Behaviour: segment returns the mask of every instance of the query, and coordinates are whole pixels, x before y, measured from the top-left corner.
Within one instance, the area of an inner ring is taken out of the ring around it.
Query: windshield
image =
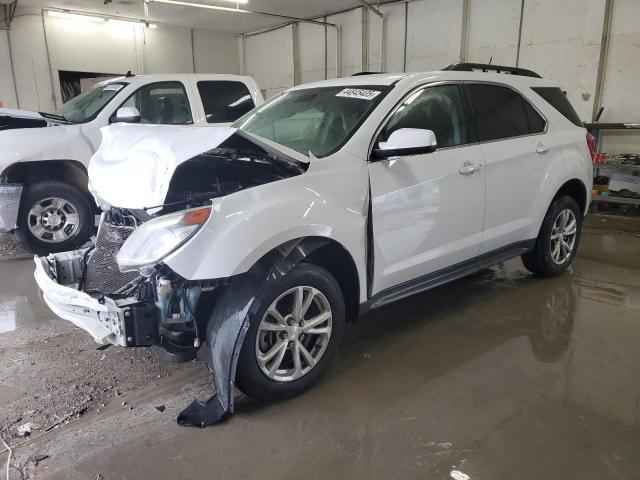
[[[233,124],[236,128],[249,133],[275,142],[307,156],[311,153],[317,157],[323,157],[334,152],[344,144],[367,117],[388,91],[390,87],[382,86],[368,86],[348,87],[340,86],[303,89],[286,92],[248,113]]]
[[[75,97],[61,106],[56,113],[63,116],[67,121],[75,123],[84,123],[93,119],[105,106],[127,83],[110,83],[90,90]]]

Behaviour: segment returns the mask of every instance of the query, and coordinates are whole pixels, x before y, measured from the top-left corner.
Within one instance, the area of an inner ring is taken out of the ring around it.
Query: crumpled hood
[[[198,128],[177,126],[154,125],[115,124],[101,129],[102,135],[102,144],[92,158],[89,167],[89,187],[98,204],[104,209],[110,206],[131,209],[140,209],[162,205],[166,197],[173,174],[180,164],[201,153],[217,147],[237,130],[229,126]]]

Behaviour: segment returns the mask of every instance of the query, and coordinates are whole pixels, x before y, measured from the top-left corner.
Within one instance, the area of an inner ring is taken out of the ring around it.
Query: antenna
[[[494,57],[491,56],[489,61],[488,64],[489,65],[493,64],[492,63],[492,58]]]

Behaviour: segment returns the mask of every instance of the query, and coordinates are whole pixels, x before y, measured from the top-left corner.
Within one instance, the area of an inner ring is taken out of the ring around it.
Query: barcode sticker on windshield
[[[121,84],[107,84],[103,89],[103,91],[118,91],[123,88],[123,85]]]
[[[382,92],[378,91],[372,90],[353,88],[346,88],[339,92],[336,96],[340,97],[355,98],[367,100],[372,100]]]

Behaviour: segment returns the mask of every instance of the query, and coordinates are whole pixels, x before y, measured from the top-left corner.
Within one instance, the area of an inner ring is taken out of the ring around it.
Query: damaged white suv
[[[460,63],[438,72],[355,76],[294,87],[245,115],[232,126],[208,130],[135,126],[111,126],[89,169],[92,192],[104,212],[94,248],[37,258],[35,277],[51,310],[89,332],[98,342],[129,346],[158,345],[179,359],[191,358],[206,341],[206,356],[217,392],[207,403],[195,402],[180,415],[179,422],[201,426],[218,421],[232,411],[234,387],[263,400],[300,394],[316,380],[338,348],[346,323],[368,309],[379,307],[516,256],[535,274],[546,276],[562,273],[575,258],[583,216],[590,202],[592,171],[586,131],[561,90],[531,71]]]

